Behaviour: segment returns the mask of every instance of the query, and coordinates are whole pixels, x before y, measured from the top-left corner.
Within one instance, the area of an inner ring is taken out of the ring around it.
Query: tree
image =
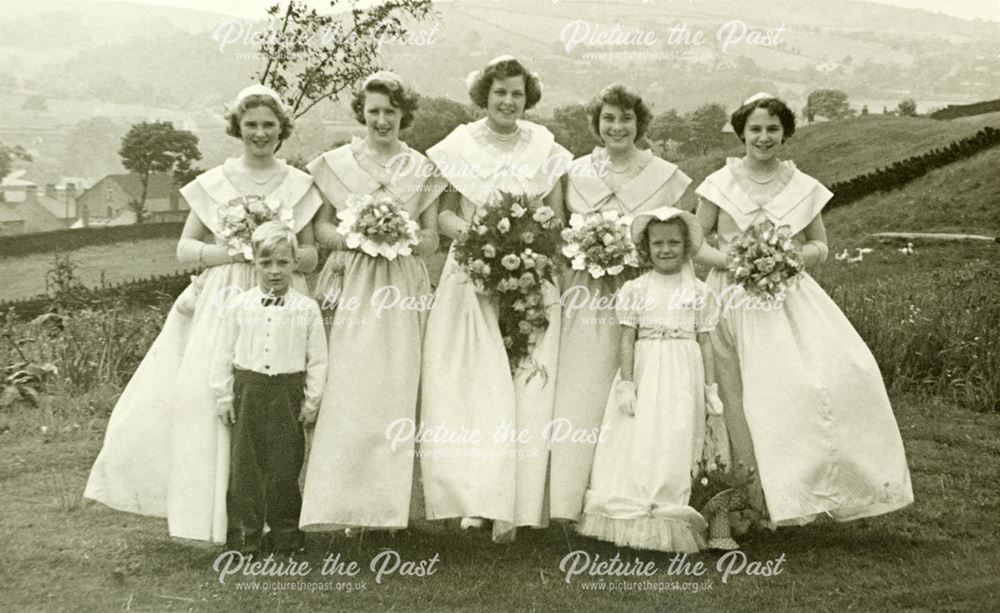
[[[692,129],[687,120],[674,109],[671,109],[654,117],[647,130],[647,135],[652,142],[663,143],[673,141],[679,144],[686,144],[690,142],[692,137]]]
[[[401,138],[406,141],[408,145],[423,153],[428,148],[441,140],[459,125],[474,120],[474,115],[468,106],[444,98],[422,97],[419,102],[419,107],[415,115],[413,124],[406,130]]]
[[[847,94],[841,90],[825,89],[820,89],[810,93],[808,97],[805,112],[809,122],[811,123],[816,115],[822,116],[830,120],[839,119],[850,115],[851,112],[849,108]]]
[[[131,204],[136,212],[136,222],[145,221],[145,205],[150,174],[154,172],[172,172],[176,183],[189,178],[196,170],[191,163],[202,158],[198,146],[198,138],[189,131],[175,129],[170,122],[144,122],[133,125],[123,139],[118,152],[122,159],[122,166],[139,176],[142,187],[140,199]]]
[[[553,133],[557,142],[567,148],[576,157],[590,153],[596,145],[600,144],[599,138],[592,133],[590,121],[585,106],[578,104],[555,108],[552,119],[539,119],[538,121],[550,129]]]
[[[6,177],[12,170],[12,160],[19,159],[26,161],[32,161],[32,157],[20,145],[9,147],[0,142],[0,180]]]
[[[903,116],[913,117],[917,115],[916,109],[917,107],[915,100],[911,99],[903,99],[898,105],[899,114]]]
[[[722,149],[724,145],[724,135],[722,131],[728,119],[725,109],[717,103],[709,103],[700,107],[689,115],[687,119],[691,134],[688,149],[703,155],[712,149]]]
[[[254,76],[260,83],[268,85],[282,96],[288,105],[294,118],[300,117],[321,101],[338,98],[339,94],[376,70],[380,66],[379,58],[383,45],[400,39],[407,31],[402,18],[422,19],[429,15],[432,7],[431,0],[387,0],[368,9],[361,9],[348,0],[333,0],[329,3],[335,14],[343,3],[350,9],[345,17],[319,14],[302,0],[290,0],[282,17],[280,3],[267,9],[271,20],[280,20],[280,27],[262,40],[259,51],[266,60],[265,67]]]

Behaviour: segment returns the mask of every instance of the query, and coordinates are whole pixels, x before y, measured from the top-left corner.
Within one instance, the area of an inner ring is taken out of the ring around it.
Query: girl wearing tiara
[[[516,526],[545,526],[548,519],[545,503],[548,450],[542,432],[552,417],[560,324],[557,290],[550,284],[545,290],[549,324],[530,357],[547,375],[532,376],[525,368],[512,376],[491,296],[477,293],[463,268],[450,255],[444,267],[425,337],[421,393],[421,422],[427,429],[442,428],[454,438],[432,440],[422,445],[421,462],[428,519],[463,518],[464,527],[480,527],[485,519],[492,519],[494,540],[512,540]],[[487,113],[482,120],[460,126],[426,153],[453,188],[443,195],[438,225],[442,233],[454,239],[466,232],[474,215],[482,210],[497,190],[536,195],[560,215],[562,210],[561,177],[572,158],[545,127],[521,119],[525,111],[533,107],[541,97],[541,81],[513,57],[503,55],[469,76],[466,83],[473,102]],[[477,440],[461,433],[478,433]]]
[[[840,522],[885,513],[910,505],[913,495],[903,445],[878,366],[866,345],[834,302],[806,272],[801,274],[797,286],[789,290],[778,308],[764,308],[752,300],[723,300],[721,321],[711,339],[717,358],[721,393],[735,461],[756,466],[763,495],[750,502],[767,509],[773,526],[803,524],[825,514]],[[792,162],[779,160],[783,145],[795,130],[794,114],[783,102],[767,94],[757,94],[732,114],[731,125],[746,147],[743,158],[731,158],[697,188],[699,222],[718,237],[718,249],[705,244],[698,259],[713,268],[706,281],[719,296],[733,296],[726,274],[728,246],[745,230],[765,221],[788,226],[800,244],[801,259],[807,268],[825,261],[828,252],[821,210],[833,195],[819,182],[798,170]]]
[[[706,547],[706,520],[689,505],[692,473],[704,452],[708,404],[714,413],[721,412],[708,337],[716,322],[715,302],[706,286],[695,277],[690,259],[703,242],[701,228],[694,216],[670,206],[637,215],[630,230],[642,257],[653,269],[624,285],[617,299],[616,316],[621,327],[620,368],[607,399],[603,427],[609,435],[597,444],[590,481],[577,531],[581,534],[633,548],[666,551],[693,552]],[[724,432],[714,432],[708,443],[713,448],[724,444]]]
[[[691,181],[677,166],[657,157],[650,150],[641,150],[635,145],[643,136],[653,115],[640,96],[617,83],[606,88],[587,107],[591,127],[604,143],[590,154],[574,160],[567,175],[566,200],[567,214],[587,214],[613,212],[626,216],[676,204]],[[617,293],[626,279],[623,274],[595,279],[587,272],[570,270],[561,279],[563,311],[554,419],[568,423],[572,432],[594,432],[600,425],[607,397],[618,363],[621,328],[616,322],[613,308],[596,308],[588,306],[602,297],[606,300]],[[569,437],[553,442],[551,454],[551,515],[553,519],[578,520],[594,454],[594,443]],[[586,302],[586,308],[573,308]]]
[[[418,97],[394,72],[380,71],[367,78],[355,94],[351,104],[358,121],[367,127],[368,135],[322,155],[308,165],[325,202],[314,223],[318,242],[334,250],[318,278],[314,293],[326,309],[353,301],[359,307],[327,310],[330,323],[328,384],[319,414],[305,478],[301,527],[309,531],[348,528],[402,529],[408,526],[414,465],[414,437],[396,443],[386,434],[389,428],[415,423],[420,379],[422,335],[427,313],[423,310],[402,308],[402,303],[427,304],[431,291],[427,270],[420,256],[437,251],[437,198],[445,183],[432,177],[430,161],[398,139],[400,130],[412,125]],[[351,196],[389,197],[421,224],[420,241],[409,255],[391,260],[348,249],[337,229],[336,211],[346,209]]]
[[[318,261],[310,222],[322,202],[308,175],[273,157],[277,145],[291,134],[292,119],[277,93],[262,85],[251,85],[240,92],[227,115],[227,134],[242,140],[243,154],[203,173],[180,190],[191,210],[176,251],[182,265],[205,267],[196,282],[201,291],[189,287],[172,308],[161,331],[118,400],[110,418],[103,447],[91,471],[84,496],[122,511],[167,518],[171,537],[224,544],[227,530],[226,497],[229,466],[229,431],[215,415],[213,393],[209,385],[209,368],[222,320],[221,313],[230,291],[252,288],[258,283],[253,265],[241,255],[231,255],[224,243],[218,210],[239,197],[255,195],[290,212],[300,245],[298,272],[309,272]],[[296,287],[305,292],[305,278],[297,274]]]

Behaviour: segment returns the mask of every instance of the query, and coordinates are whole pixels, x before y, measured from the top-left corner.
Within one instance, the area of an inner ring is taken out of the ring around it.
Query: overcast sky
[[[921,9],[966,18],[980,18],[1000,22],[1000,0],[868,0],[874,2],[901,7]],[[133,3],[190,8],[231,15],[246,18],[259,18],[277,0],[100,0],[104,1],[124,1]],[[329,6],[329,0],[309,0],[309,3],[321,9]],[[361,5],[377,4],[377,0],[362,0]],[[537,0],[541,2],[552,0]]]

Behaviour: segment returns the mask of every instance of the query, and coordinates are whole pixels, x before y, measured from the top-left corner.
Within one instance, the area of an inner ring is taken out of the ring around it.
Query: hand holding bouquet
[[[358,249],[373,257],[380,256],[392,260],[399,256],[408,256],[412,254],[412,249],[419,241],[419,226],[395,200],[387,196],[376,199],[369,195],[349,197],[346,209],[338,211],[340,222],[337,228],[338,233],[345,237],[347,248]]]
[[[221,228],[219,232],[230,256],[242,255],[245,260],[253,261],[251,238],[254,230],[263,223],[276,220],[284,222],[289,228],[293,227],[293,214],[290,209],[284,208],[276,201],[269,202],[257,195],[245,195],[233,199],[218,209],[218,218]]]
[[[794,287],[803,268],[802,260],[793,243],[790,228],[786,226],[777,227],[769,221],[752,226],[734,242],[728,256],[728,269],[735,283],[743,287],[749,294],[772,299],[781,297],[787,289]]]
[[[530,355],[534,345],[533,334],[546,330],[548,323],[547,306],[543,299],[543,283],[552,279],[560,237],[559,230],[561,224],[553,210],[529,195],[498,192],[480,215],[473,219],[469,229],[455,244],[454,255],[458,263],[463,265],[476,289],[497,298],[499,327],[513,373],[518,369],[522,360]]]
[[[562,250],[563,255],[569,259],[572,269],[588,272],[594,279],[621,274],[627,268],[634,268],[638,266],[638,255],[635,247],[631,241],[629,228],[631,219],[614,211],[586,215],[573,214],[570,219],[570,227],[562,230],[562,237],[566,243]]]

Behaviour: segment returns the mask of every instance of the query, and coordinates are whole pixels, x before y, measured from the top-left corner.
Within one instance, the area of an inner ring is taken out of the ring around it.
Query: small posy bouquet
[[[336,230],[346,239],[347,248],[358,249],[370,256],[380,256],[392,260],[399,256],[408,256],[412,254],[412,249],[419,241],[419,226],[395,200],[387,196],[375,198],[369,195],[355,196],[349,198],[345,209],[338,211],[340,222]]]
[[[293,227],[294,220],[292,210],[281,207],[280,202],[269,202],[257,195],[244,195],[233,199],[218,209],[218,217],[221,228],[219,234],[223,239],[229,255],[241,255],[248,261],[254,260],[251,244],[251,237],[255,229],[263,223],[276,220],[284,222],[289,228]]]
[[[534,196],[501,192],[496,193],[482,213],[474,218],[468,231],[455,242],[454,253],[457,262],[463,265],[477,290],[497,298],[499,325],[512,373],[520,368],[522,360],[530,355],[534,345],[534,335],[545,330],[549,323],[546,305],[543,298],[543,283],[552,281],[560,239],[560,221],[553,210]]]
[[[629,228],[632,218],[620,214],[616,211],[607,211],[602,213],[592,213],[586,216],[579,214],[573,214],[570,219],[570,227],[562,230],[562,238],[566,243],[562,249],[562,254],[569,259],[572,270],[586,271],[595,279],[607,276],[619,275],[628,268],[635,269],[638,265],[638,255],[635,247],[631,240]]]
[[[741,286],[751,295],[768,298],[779,298],[788,289],[795,286],[798,280],[798,276],[804,269],[803,264],[794,244],[789,226],[776,227],[770,220],[751,227],[734,241],[728,256],[728,269],[735,283]]]

